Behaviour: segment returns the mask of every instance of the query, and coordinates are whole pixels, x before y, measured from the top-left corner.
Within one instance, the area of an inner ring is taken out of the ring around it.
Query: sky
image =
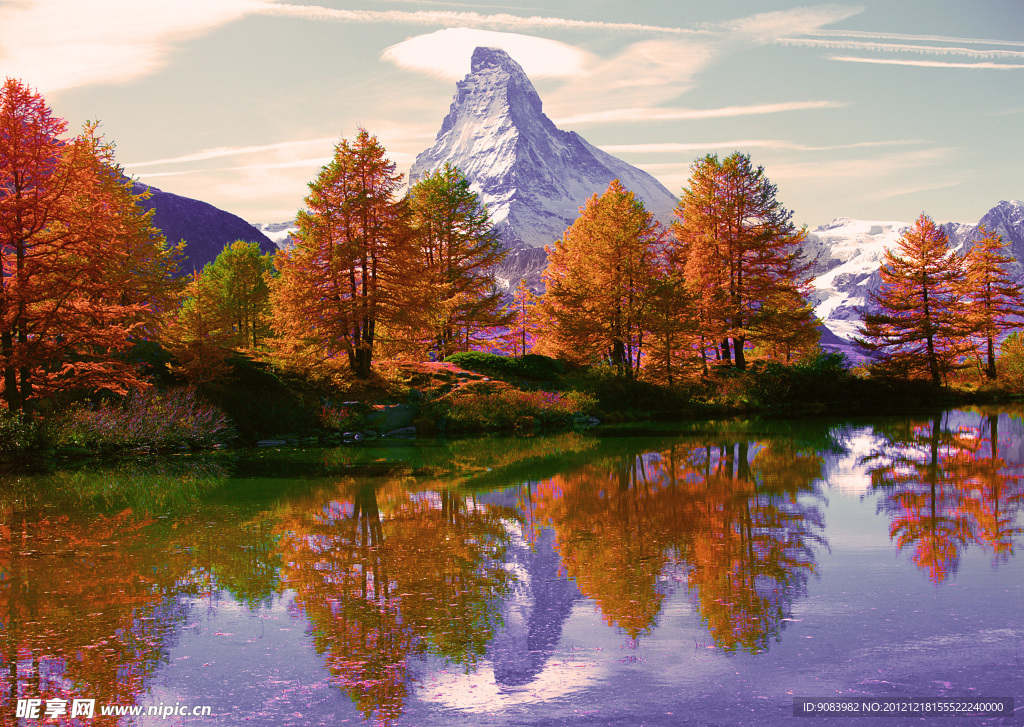
[[[587,0],[478,0],[474,2],[379,0],[0,0],[0,77],[16,77],[39,91],[73,131],[96,119],[129,175],[166,191],[206,201],[255,223],[291,220],[337,142],[364,128],[375,134],[404,174],[418,153],[431,145],[477,45],[502,47],[525,68],[554,123],[655,176],[678,197],[687,184],[691,163],[708,154],[748,153],[778,188],[778,197],[799,224],[814,228],[839,217],[910,222],[923,212],[940,221],[975,222],[1000,200],[1024,198],[1024,8],[1018,0],[863,0],[856,4],[809,4],[779,0]]]

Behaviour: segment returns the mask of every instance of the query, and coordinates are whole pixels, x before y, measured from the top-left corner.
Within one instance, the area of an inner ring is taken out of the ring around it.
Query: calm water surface
[[[726,422],[676,430],[567,434],[533,439],[486,439],[175,458],[6,475],[0,481],[0,724],[43,724],[16,716],[17,699],[96,699],[94,719],[55,717],[50,723],[93,725],[615,725],[1020,724],[1024,705],[1024,565],[1016,554],[1024,540],[1024,420],[1018,412],[991,410],[839,424]],[[1012,717],[872,718],[793,717],[793,697],[1017,698],[1017,723]],[[103,706],[211,706],[211,716],[100,716]]]

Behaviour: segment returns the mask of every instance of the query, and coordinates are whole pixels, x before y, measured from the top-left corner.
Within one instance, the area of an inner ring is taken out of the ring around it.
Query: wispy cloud
[[[843,179],[862,178],[877,179],[888,178],[906,170],[936,165],[945,161],[953,150],[949,148],[933,148],[921,150],[882,155],[861,159],[838,159],[827,161],[803,162],[773,165],[769,171],[772,180],[805,179]]]
[[[448,27],[453,26],[484,28],[503,30],[540,30],[544,29],[624,31],[634,33],[654,33],[676,35],[702,35],[705,31],[692,29],[633,23],[580,20],[547,16],[521,16],[504,13],[494,14],[483,14],[475,12],[449,11],[350,10],[310,5],[265,2],[258,5],[257,12],[268,15],[292,17],[313,20],[352,23],[377,23]]]
[[[999,70],[1015,70],[1024,69],[1024,64],[1003,64],[988,62],[977,62],[973,63],[918,60],[892,59],[832,55],[828,59],[837,61],[858,63],[939,68],[953,68]]]
[[[610,153],[686,153],[720,149],[736,149],[759,148],[814,152],[918,144],[923,142],[914,140],[899,140],[855,143],[839,145],[813,146],[782,140],[756,139],[714,142],[678,143],[669,142],[664,143],[601,145],[601,149]]]
[[[998,46],[1024,47],[1024,42],[1016,41],[936,35],[926,35],[891,33],[885,32],[836,30],[828,29],[816,29],[805,31],[805,35],[834,38],[847,38],[912,41],[963,44],[974,44]]]
[[[911,53],[945,56],[957,56],[984,59],[1004,58],[1024,58],[1024,51],[996,49],[984,49],[956,46],[940,46],[913,44],[872,42],[856,40],[833,40],[813,38],[782,38],[779,42],[785,45],[805,46],[835,49]]]
[[[332,146],[338,141],[337,137],[324,137],[316,139],[282,142],[271,144],[237,147],[215,147],[175,157],[123,164],[127,168],[137,169],[141,167],[202,161],[219,158],[267,152],[284,152],[300,150],[304,148],[328,145]]]
[[[5,75],[17,77],[43,92],[53,92],[86,85],[128,82],[145,76],[163,66],[177,43],[243,17],[262,4],[249,0],[182,0],[141,3],[131,0],[107,0],[91,3],[74,0],[33,0],[0,3],[0,26],[3,36],[0,46],[0,65]]]
[[[863,7],[833,4],[759,13],[722,24],[717,28],[726,35],[734,36],[746,42],[750,41],[768,43],[789,35],[811,33],[825,25],[847,19],[862,12]]]
[[[557,118],[555,123],[564,124],[578,124],[632,121],[657,121],[694,120],[768,114],[797,111],[832,108],[841,108],[847,106],[847,102],[823,101],[784,102],[780,103],[724,107],[713,109],[624,108]]]

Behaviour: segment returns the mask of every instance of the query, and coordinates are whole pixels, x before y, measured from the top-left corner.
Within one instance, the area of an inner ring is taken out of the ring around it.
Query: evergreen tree
[[[800,262],[801,245],[807,232],[794,226],[791,214],[776,199],[776,187],[767,178],[762,167],[754,167],[748,155],[736,152],[722,161],[710,154],[691,166],[690,186],[685,189],[676,211],[678,221],[674,226],[677,250],[673,256],[676,266],[682,266],[689,286],[697,302],[698,313],[708,337],[721,341],[721,358],[734,363],[741,370],[746,368],[745,344],[751,339],[757,340],[760,334],[754,323],[767,302],[782,297],[799,297],[810,265]]]
[[[925,375],[938,385],[963,349],[963,328],[959,280],[963,274],[962,261],[951,252],[945,231],[923,213],[913,226],[905,231],[898,242],[898,252],[887,250],[880,272],[882,283],[880,291],[869,296],[878,313],[864,313],[857,343],[868,350],[882,354],[886,367],[894,372],[909,376]]]
[[[321,170],[306,199],[307,210],[299,211],[297,241],[292,249],[274,256],[280,275],[273,290],[274,330],[280,335],[282,351],[310,360],[321,361],[346,356],[351,371],[361,379],[370,375],[378,323],[389,319],[401,305],[398,294],[410,267],[403,265],[409,249],[404,206],[394,197],[401,184],[401,176],[375,137],[361,129],[354,141],[343,140],[336,146],[333,160]]]
[[[207,312],[215,321],[217,325],[230,334],[227,339],[231,346],[237,348],[255,348],[271,334],[271,316],[269,283],[275,272],[271,254],[261,254],[258,243],[250,243],[239,240],[224,249],[214,261],[206,265],[199,278],[199,284],[204,290],[203,297],[209,302]]]
[[[571,359],[589,361],[602,360],[610,364],[619,376],[633,380],[639,373],[646,321],[651,306],[650,293],[657,274],[657,261],[663,237],[662,229],[639,200],[614,179],[603,194],[591,196],[576,222],[566,230],[562,239],[547,249],[549,262],[544,274],[546,291],[543,297],[543,307],[554,325],[543,333],[554,349]]]
[[[484,334],[509,322],[494,277],[494,268],[502,262],[506,254],[492,226],[485,206],[458,169],[446,163],[442,169],[422,179],[409,192],[411,218],[422,260],[426,309],[429,315],[428,327],[429,349],[439,361],[454,353],[466,350]]]
[[[985,371],[987,378],[994,380],[997,376],[995,342],[1000,333],[1015,326],[1012,318],[1022,315],[1022,287],[1012,282],[1005,267],[1014,260],[1004,252],[1008,246],[998,234],[982,226],[979,231],[982,237],[967,254],[964,261],[965,273],[960,291],[964,299],[966,314],[964,318],[971,337],[984,344],[986,360]]]

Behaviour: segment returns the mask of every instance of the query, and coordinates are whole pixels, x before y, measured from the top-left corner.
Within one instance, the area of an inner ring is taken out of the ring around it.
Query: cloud
[[[865,178],[874,180],[890,177],[904,170],[930,166],[943,162],[949,155],[952,150],[947,148],[933,148],[923,150],[852,160],[840,159],[818,162],[804,162],[773,165],[769,172],[772,180],[807,179],[840,179]]]
[[[226,157],[265,152],[290,151],[315,146],[332,146],[339,140],[335,137],[323,137],[318,139],[282,142],[272,144],[238,147],[216,147],[174,157],[141,162],[127,163],[122,166],[128,168],[136,168],[167,164],[186,163]]]
[[[725,23],[720,25],[721,30],[736,40],[768,43],[785,36],[812,32],[825,25],[847,19],[862,12],[863,8],[858,6],[824,5],[761,13]]]
[[[996,49],[982,49],[954,46],[937,46],[871,42],[855,40],[838,40],[783,38],[778,41],[785,45],[795,45],[836,49],[912,53],[946,56],[956,56],[978,58],[1024,58],[1024,51],[1020,51]]]
[[[97,84],[129,82],[149,74],[163,66],[176,43],[245,16],[261,4],[252,0],[182,0],[140,3],[135,0],[102,0],[94,3],[77,0],[23,0],[0,4],[0,27],[3,35],[0,44],[0,62],[6,75],[19,78],[44,93]]]
[[[450,80],[461,79],[469,70],[473,50],[479,46],[503,48],[519,63],[530,78],[549,77],[565,77],[585,74],[587,66],[592,63],[591,54],[569,44],[535,36],[460,27],[443,29],[429,34],[412,37],[383,51],[381,58],[406,69],[423,72]]]
[[[850,38],[884,40],[894,40],[932,42],[967,44],[978,44],[999,46],[1024,47],[1024,42],[977,38],[970,38],[936,35],[921,35],[865,31],[853,31],[822,29],[805,31],[806,35],[837,38]]]
[[[811,146],[783,140],[765,140],[742,140],[718,142],[673,143],[675,142],[661,143],[604,145],[599,148],[609,153],[685,153],[718,149],[731,149],[764,148],[782,150],[807,151],[827,151],[886,146],[910,145],[922,142],[911,140],[900,140],[869,142],[859,142],[850,144],[821,146]]]
[[[859,63],[940,68],[953,68],[999,70],[1007,70],[1024,69],[1024,64],[1002,64],[987,62],[968,63],[964,62],[952,62],[917,60],[885,59],[849,56],[829,56],[830,60]]]
[[[556,118],[558,124],[572,124],[603,123],[629,121],[652,121],[693,120],[767,114],[794,111],[846,107],[847,102],[823,101],[788,102],[743,106],[735,106],[712,109],[623,108]]]
[[[264,2],[259,4],[258,11],[263,14],[307,19],[311,20],[356,23],[376,23],[435,26],[454,26],[508,30],[541,30],[546,29],[623,31],[633,33],[659,33],[675,35],[697,35],[704,31],[681,28],[632,23],[596,21],[587,21],[545,16],[520,16],[503,13],[497,14],[484,14],[473,12],[445,11],[408,11],[346,10],[319,6]]]

